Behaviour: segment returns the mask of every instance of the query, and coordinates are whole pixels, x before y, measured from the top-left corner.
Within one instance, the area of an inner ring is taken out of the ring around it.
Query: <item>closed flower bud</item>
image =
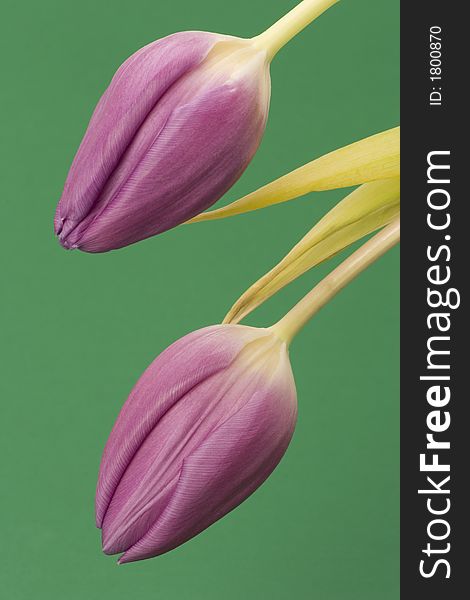
[[[55,232],[63,246],[91,252],[103,252],[125,246],[167,230],[194,217],[216,202],[239,178],[256,152],[265,129],[270,99],[269,64],[278,51],[294,36],[338,0],[304,0],[259,36],[249,39],[203,32],[185,32],[174,34],[145,46],[129,58],[118,70],[98,104],[71,167],[55,215]]]
[[[269,107],[270,91],[269,61],[265,50],[254,45],[250,40],[202,32],[182,32],[153,42],[132,55],[118,70],[98,104],[70,169],[55,216],[55,231],[64,248],[78,248],[90,252],[102,252],[122,247],[169,229],[200,213],[219,199],[238,179],[256,152],[264,131]]]
[[[261,485],[280,461],[289,443],[295,427],[297,408],[295,386],[285,343],[273,330],[236,325],[218,325],[196,331],[177,341],[155,359],[139,380],[122,409],[105,448],[101,464],[96,499],[97,526],[102,529],[103,551],[108,554],[124,553],[119,562],[129,562],[156,556],[172,549],[190,539],[236,507]]]

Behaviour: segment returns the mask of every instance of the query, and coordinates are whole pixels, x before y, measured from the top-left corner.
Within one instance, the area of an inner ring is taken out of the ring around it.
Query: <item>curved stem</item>
[[[283,46],[315,19],[339,0],[303,0],[293,9],[264,32],[252,39],[255,44],[265,49],[270,61]]]
[[[394,221],[369,240],[328,275],[271,328],[276,332],[278,336],[289,344],[297,333],[310,319],[317,312],[343,288],[364,270],[379,258],[387,251],[399,242],[400,236],[400,222],[398,216]]]

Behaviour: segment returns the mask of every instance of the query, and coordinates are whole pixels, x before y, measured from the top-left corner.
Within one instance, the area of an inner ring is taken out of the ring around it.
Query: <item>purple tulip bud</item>
[[[103,551],[108,554],[124,553],[119,562],[124,563],[160,555],[187,541],[236,507],[262,484],[282,458],[294,431],[297,409],[295,386],[285,343],[272,330],[236,325],[218,325],[199,330],[180,339],[158,356],[142,375],[123,407],[105,448],[100,469],[96,500],[97,526],[102,529]]]
[[[193,217],[217,201],[239,178],[256,152],[264,131],[269,107],[270,91],[269,63],[266,51],[241,38],[202,32],[181,32],[153,42],[135,53],[120,67],[97,105],[72,165],[55,215],[55,232],[64,248],[78,248],[90,252],[102,252],[122,247],[167,230]]]

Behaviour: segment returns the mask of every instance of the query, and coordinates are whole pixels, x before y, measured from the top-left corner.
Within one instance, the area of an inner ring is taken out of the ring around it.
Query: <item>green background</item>
[[[196,328],[220,321],[231,304],[246,287],[269,268],[346,192],[323,193],[235,219],[179,228],[123,250],[99,255],[63,251],[52,235],[53,214],[69,166],[95,104],[118,65],[136,49],[154,39],[182,29],[202,29],[249,37],[261,31],[294,5],[294,0],[223,2],[219,0],[101,0],[21,2],[4,0],[2,14],[2,181],[1,410],[0,449],[2,461],[0,566],[2,595],[9,600],[93,600],[151,598],[170,600],[255,599],[398,599],[399,538],[398,249],[393,250],[346,289],[311,322],[292,346],[291,357],[298,390],[299,422],[285,459],[264,486],[240,507],[192,541],[160,558],[120,567],[101,553],[99,533],[94,527],[94,489],[101,450],[115,418],[132,385],[155,355],[177,338]],[[282,50],[272,65],[272,105],[265,139],[251,166],[222,202],[231,200],[326,152],[398,123],[399,0],[343,0]],[[272,323],[338,261],[334,260],[301,278],[253,314],[246,322],[264,326]]]

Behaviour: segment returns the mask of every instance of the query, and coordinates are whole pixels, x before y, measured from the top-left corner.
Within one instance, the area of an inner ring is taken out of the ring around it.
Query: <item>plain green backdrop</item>
[[[120,567],[101,553],[99,533],[94,526],[94,490],[101,451],[117,414],[132,385],[150,361],[172,341],[194,329],[220,321],[240,292],[273,265],[346,191],[314,194],[290,203],[225,221],[182,227],[123,250],[100,255],[64,251],[53,238],[52,217],[68,169],[93,108],[118,65],[136,49],[157,38],[183,29],[201,29],[249,37],[261,31],[295,4],[294,0],[159,0],[3,1],[2,17],[1,201],[2,205],[1,382],[1,596],[9,600],[115,600],[149,598],[172,600],[254,599],[387,600],[399,597],[399,326],[398,249],[393,250],[359,278],[318,314],[292,345],[291,357],[298,390],[299,418],[295,436],[285,458],[264,486],[240,507],[192,541],[160,558]],[[399,123],[399,0],[343,0],[286,46],[272,64],[272,106],[265,138],[251,166],[222,202],[233,199],[330,150]],[[270,325],[339,260],[335,259],[289,286],[251,316],[248,324]]]

